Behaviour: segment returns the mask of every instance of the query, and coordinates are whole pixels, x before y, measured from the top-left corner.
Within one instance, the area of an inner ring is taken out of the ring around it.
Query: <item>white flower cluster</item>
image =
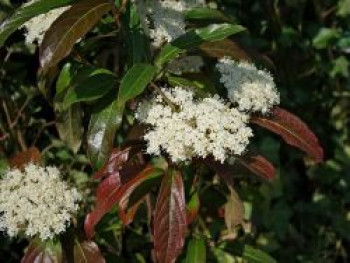
[[[77,202],[80,200],[80,196],[76,189],[69,189],[66,183],[60,179],[60,173],[58,169],[54,167],[43,167],[32,164],[28,164],[23,171],[17,169],[9,170],[0,182],[0,230],[5,231],[12,237],[20,234],[24,234],[29,237],[38,236],[43,240],[51,239],[56,235],[65,231],[70,222],[72,215],[77,212],[78,208]]]
[[[272,76],[266,71],[257,69],[254,65],[247,62],[237,62],[228,58],[223,58],[215,65],[221,74],[221,78],[220,80],[224,85],[228,91],[228,96],[231,101],[238,104],[239,111],[250,111],[255,112],[259,111],[265,114],[275,105],[280,104],[280,98]]]
[[[33,43],[37,40],[40,45],[42,43],[45,32],[49,29],[52,24],[62,13],[66,11],[70,7],[63,7],[55,9],[54,9],[46,13],[34,17],[25,23],[24,23],[23,27],[24,27],[26,31],[25,38],[26,43],[29,44]],[[26,5],[30,5],[38,1],[39,0],[31,0],[31,1],[25,4]]]
[[[199,73],[204,65],[204,62],[201,56],[186,56],[172,61],[167,65],[167,70],[175,74],[180,75],[183,73]]]
[[[144,26],[146,32],[153,41],[153,45],[156,47],[159,47],[163,44],[171,41],[185,33],[185,23],[184,12],[193,8],[203,6],[205,5],[204,0],[191,0],[187,1],[181,0],[137,0],[139,1],[134,1],[136,4],[140,13],[142,22]]]
[[[231,154],[239,155],[243,153],[252,135],[252,131],[246,124],[248,120],[248,116],[240,112],[236,108],[231,108],[218,97],[205,98],[200,100],[196,100],[192,91],[178,87],[170,89],[161,88],[163,95],[157,95],[153,100],[142,102],[139,106],[135,117],[141,122],[150,125],[151,129],[145,134],[144,139],[148,142],[147,153],[151,154],[160,155],[162,150],[169,154],[170,158],[175,162],[191,160],[193,158],[200,157],[204,158],[211,155],[217,160],[223,162]],[[172,106],[168,105],[169,101],[174,104]]]

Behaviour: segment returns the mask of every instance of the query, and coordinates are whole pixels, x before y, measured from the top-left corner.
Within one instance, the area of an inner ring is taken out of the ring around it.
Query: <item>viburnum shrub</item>
[[[315,163],[323,161],[323,152],[316,137],[302,120],[280,107],[280,94],[272,73],[265,69],[268,64],[262,57],[256,62],[246,52],[243,56],[237,49],[236,40],[231,36],[247,34],[246,29],[232,20],[213,5],[201,0],[136,0],[132,1],[86,0],[33,0],[27,2],[0,25],[0,44],[4,45],[7,38],[17,29],[23,30],[26,45],[39,46],[38,86],[52,106],[57,118],[56,127],[60,137],[72,151],[87,153],[93,173],[91,180],[98,182],[97,189],[91,183],[89,191],[81,193],[61,180],[59,168],[30,163],[8,170],[0,182],[0,229],[12,237],[17,235],[32,239],[22,262],[44,262],[51,260],[73,262],[103,262],[110,251],[99,251],[99,224],[109,224],[102,219],[108,214],[121,219],[125,227],[133,223],[140,207],[145,203],[147,210],[150,247],[148,253],[150,260],[162,263],[175,262],[183,251],[187,239],[187,252],[181,257],[188,262],[206,262],[206,248],[214,249],[206,228],[215,218],[201,215],[200,194],[206,186],[205,181],[219,181],[226,186],[227,203],[216,215],[223,214],[230,235],[222,238],[233,238],[240,226],[246,227],[243,204],[236,191],[235,179],[239,176],[248,174],[267,181],[275,179],[275,169],[269,161],[252,150],[255,131],[260,127],[281,136],[285,142],[304,151]],[[85,215],[77,216],[79,206]],[[90,201],[94,192],[94,206]],[[274,261],[266,255],[267,260]]]

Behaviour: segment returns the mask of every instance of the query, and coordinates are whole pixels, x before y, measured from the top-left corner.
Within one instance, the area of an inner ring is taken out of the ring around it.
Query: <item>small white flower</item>
[[[236,108],[231,108],[218,97],[206,98],[200,100],[196,100],[192,91],[178,87],[171,89],[162,88],[163,94],[178,108],[175,110],[169,106],[163,96],[159,95],[152,99],[141,103],[138,108],[136,118],[143,123],[148,124],[152,127],[143,138],[148,142],[147,153],[156,155],[160,155],[162,151],[166,152],[174,162],[187,161],[196,157],[200,157],[204,158],[211,155],[217,160],[224,162],[227,157],[232,154],[239,155],[243,153],[249,142],[249,138],[253,135],[251,129],[246,125],[248,121],[248,116],[240,112]]]
[[[28,164],[23,171],[17,169],[9,170],[0,181],[0,231],[6,231],[9,236],[13,237],[19,234],[24,234],[29,237],[38,236],[43,240],[51,239],[55,236],[65,231],[71,220],[72,215],[76,213],[78,209],[78,203],[80,196],[76,189],[69,189],[66,183],[60,179],[60,173],[58,169],[54,167],[43,167],[32,164]]]
[[[185,28],[186,26],[185,21],[184,12],[195,7],[205,6],[204,0],[192,0],[188,1],[178,0],[140,0],[135,2],[137,6],[141,16],[142,23],[147,34],[153,40],[153,44],[155,47],[159,47],[163,44],[171,41],[185,33]]]
[[[66,11],[70,7],[62,7],[60,8],[54,9],[46,13],[38,15],[39,16],[34,17],[25,23],[22,27],[24,27],[26,31],[25,38],[25,42],[28,44],[35,43],[33,42],[38,41],[39,46],[42,43],[44,35],[48,29],[49,29],[52,24],[62,13]],[[37,0],[32,0],[25,4],[27,6],[37,2]]]
[[[237,103],[240,111],[250,111],[255,112],[259,111],[266,115],[273,106],[280,104],[280,98],[272,76],[266,71],[257,69],[254,65],[247,62],[237,62],[228,58],[224,58],[219,60],[216,66],[221,74],[220,80],[224,85],[228,92],[228,96],[231,101]]]

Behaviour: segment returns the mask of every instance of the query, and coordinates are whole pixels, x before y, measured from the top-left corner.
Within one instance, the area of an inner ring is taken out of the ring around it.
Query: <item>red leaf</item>
[[[71,8],[65,12],[56,20],[45,34],[40,50],[40,63],[44,71],[60,62],[64,58],[69,55],[73,47],[77,40],[85,36],[88,31],[99,21],[104,14],[111,10],[112,6],[108,0],[83,0],[73,4]]]
[[[314,134],[304,122],[294,115],[285,110],[278,107],[272,110],[271,115],[267,116],[254,117],[251,121],[274,132],[278,134],[289,144],[298,148],[302,150],[308,154],[317,162],[323,162],[323,150],[319,144],[318,140]]]
[[[148,176],[155,172],[155,168],[152,166],[148,166],[135,177],[124,184],[120,185],[119,176],[117,180],[115,176],[111,176],[105,179],[99,186],[97,192],[96,205],[94,210],[86,216],[84,225],[86,234],[88,238],[92,238],[94,234],[94,229],[96,225],[106,213],[108,213],[121,199],[124,196],[130,195],[136,187],[140,185],[142,182],[148,178]]]
[[[173,263],[181,252],[185,239],[187,222],[186,221],[186,214],[184,188],[181,173],[174,171],[170,171],[163,179],[159,194],[157,200],[154,219],[154,241],[156,256],[159,263]]]
[[[235,166],[235,170],[247,170],[257,176],[267,180],[271,180],[275,178],[275,174],[276,172],[274,167],[268,160],[261,156],[257,155],[248,155],[240,158],[236,160]]]
[[[47,248],[42,244],[32,241],[27,249],[25,254],[21,260],[21,263],[61,263],[62,261],[62,253],[61,246],[59,245]]]
[[[118,212],[119,216],[122,221],[124,225],[129,225],[134,219],[136,213],[139,207],[143,201],[144,200],[143,198],[135,204],[129,208],[125,207],[126,205],[127,207],[127,202],[123,202],[124,205],[123,206],[120,201],[118,208]]]
[[[15,167],[20,169],[22,168],[29,163],[35,163],[39,164],[41,161],[41,154],[39,150],[35,147],[32,147],[27,150],[20,153],[14,156],[9,160],[10,166],[10,167],[14,168]]]
[[[77,263],[104,263],[106,262],[103,256],[102,255],[100,250],[96,243],[89,241],[85,241],[81,243],[76,243],[75,247],[74,248],[74,262]]]
[[[130,147],[121,151],[120,149],[113,149],[112,153],[110,155],[109,159],[105,165],[98,171],[94,174],[94,178],[97,179],[101,179],[102,177],[117,173],[120,169],[121,171],[122,165],[123,165],[128,161],[131,148]]]

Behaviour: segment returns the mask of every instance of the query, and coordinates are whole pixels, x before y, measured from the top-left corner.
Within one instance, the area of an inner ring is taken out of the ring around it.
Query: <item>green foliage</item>
[[[0,261],[12,262],[59,259],[63,254],[69,260],[77,262],[153,262],[157,256],[158,262],[247,262],[251,263],[298,262],[348,262],[350,255],[350,190],[350,137],[349,133],[350,99],[350,0],[327,1],[283,1],[223,0],[211,1],[210,8],[197,8],[186,12],[187,33],[156,50],[143,28],[144,22],[132,1],[85,0],[77,1],[60,0],[54,1],[40,0],[29,6],[19,7],[6,0],[0,2],[0,95],[0,178],[13,164],[28,161],[39,148],[43,163],[59,166],[69,184],[74,184],[83,195],[82,209],[69,229],[53,243],[43,244],[18,238],[0,237]],[[175,165],[165,156],[158,158],[146,155],[143,135],[148,128],[136,123],[133,113],[138,102],[157,90],[157,85],[184,86],[192,88],[199,98],[213,94],[226,95],[218,81],[219,77],[213,66],[217,59],[225,56],[252,61],[272,72],[281,95],[281,108],[275,108],[270,115],[252,117],[255,137],[248,150],[250,154],[223,164],[208,159]],[[29,19],[57,7],[72,5],[48,30],[40,47],[24,44],[21,27]],[[171,61],[187,55],[203,56],[204,65],[200,73],[173,74],[167,67]]]

